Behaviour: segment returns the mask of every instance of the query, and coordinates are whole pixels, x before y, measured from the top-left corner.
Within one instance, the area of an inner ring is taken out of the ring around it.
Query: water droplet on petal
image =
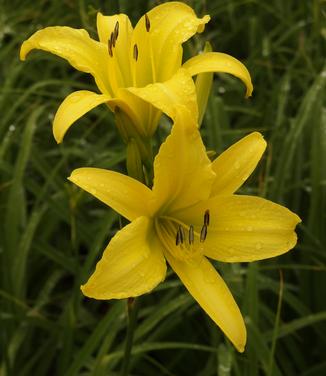
[[[206,269],[204,273],[203,271],[204,277],[205,282],[212,284],[216,282],[216,274],[215,270],[209,269],[209,271],[207,270]]]
[[[256,250],[260,250],[262,247],[261,243],[258,242],[258,244],[257,242],[255,246]]]

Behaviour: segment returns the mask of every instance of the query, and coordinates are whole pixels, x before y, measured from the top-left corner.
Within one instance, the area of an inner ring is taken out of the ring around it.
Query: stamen
[[[209,210],[206,210],[204,214],[204,225],[209,226],[210,220],[210,215]]]
[[[184,228],[181,226],[179,226],[178,232],[179,230],[181,237],[180,235],[181,241],[182,244],[184,241],[185,235]]]
[[[108,42],[108,50],[110,57],[113,57],[112,44],[111,39],[109,39]]]
[[[150,22],[149,18],[147,14],[145,14],[145,21],[146,31],[149,32],[150,30]]]
[[[206,238],[207,234],[207,226],[208,225],[204,224],[201,230],[200,237],[200,242],[204,242]]]
[[[110,37],[110,42],[111,46],[115,47],[115,41],[114,34],[112,31]]]
[[[176,246],[178,246],[181,242],[181,235],[179,229],[177,230],[176,239]]]
[[[179,225],[176,236],[176,245],[183,244],[185,235],[184,232],[184,231],[183,227]]]
[[[176,246],[178,246],[181,242],[180,236],[180,232],[178,231],[177,230],[176,239]]]
[[[138,58],[138,48],[137,44],[135,44],[133,50],[133,57],[137,62]]]
[[[119,21],[117,21],[115,25],[114,32],[114,37],[115,43],[117,39],[119,34]]]
[[[189,244],[193,244],[194,242],[194,229],[193,225],[190,225],[189,230]]]

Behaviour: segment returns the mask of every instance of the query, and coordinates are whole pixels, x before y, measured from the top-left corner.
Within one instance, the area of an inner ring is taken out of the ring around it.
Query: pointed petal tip
[[[198,34],[199,33],[201,33],[205,30],[205,26],[210,20],[212,18],[208,15],[206,15],[200,19],[200,23],[197,29]]]
[[[234,346],[236,347],[236,348],[239,353],[243,353],[245,350],[245,344],[238,344]]]
[[[97,293],[96,287],[92,284],[89,283],[89,279],[86,283],[80,286],[80,290],[82,291],[83,295],[89,298],[91,298],[99,300],[106,299],[110,299],[110,298]]]
[[[80,290],[82,291],[83,295],[89,298],[98,299],[96,300],[106,299],[106,297],[103,297],[101,296],[96,293],[96,288],[88,283],[87,281],[86,283],[80,286]]]
[[[74,170],[73,170],[70,175],[70,176],[67,177],[67,181],[68,180],[74,183],[76,180],[76,176],[78,175],[79,171],[83,169],[84,168],[78,168]]]
[[[54,138],[57,144],[58,144],[62,143],[64,135],[63,135],[59,133],[57,128],[55,127],[54,126],[52,130],[53,136]]]
[[[91,286],[89,286],[88,282],[85,284],[80,286],[80,289],[85,297],[94,299],[99,300],[107,300],[112,299],[112,297],[108,295],[108,296],[101,294],[97,293],[97,291],[95,287]]]
[[[249,137],[255,138],[262,144],[260,145],[264,145],[265,149],[267,147],[267,143],[265,139],[263,134],[257,131],[256,131],[252,132],[252,133],[248,135],[248,137],[251,136]]]
[[[29,51],[28,46],[28,41],[24,41],[21,46],[19,54],[19,57],[21,61],[25,61],[26,59],[26,57]]]
[[[63,139],[63,137],[59,137],[59,136],[54,134],[54,138],[56,142],[58,145],[62,143]]]
[[[234,346],[239,353],[243,353],[245,350],[245,348],[247,340],[247,332],[245,322],[246,321],[242,320],[242,324],[240,328],[241,328],[239,332],[240,332],[237,339],[231,340],[230,336],[229,338]]]
[[[89,297],[90,297],[87,293],[87,288],[85,288],[86,284],[85,285],[81,285],[80,288],[80,289],[82,292],[84,296]],[[69,177],[68,180],[70,180]]]
[[[250,80],[250,84],[249,82],[246,90],[245,98],[247,99],[252,97],[253,89],[253,85],[251,81]]]
[[[97,12],[97,18],[103,17],[104,16],[101,12]]]

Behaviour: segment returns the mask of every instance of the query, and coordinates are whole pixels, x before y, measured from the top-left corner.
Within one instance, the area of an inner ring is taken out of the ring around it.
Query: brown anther
[[[210,220],[210,215],[209,210],[206,210],[204,214],[204,225],[209,226]]]
[[[117,39],[119,34],[119,21],[117,21],[115,25],[114,32],[114,37],[115,43]]]
[[[137,62],[138,58],[138,48],[137,44],[135,44],[133,50],[133,57]]]
[[[190,225],[189,230],[189,244],[193,244],[194,242],[194,229],[193,225]]]
[[[110,45],[113,47],[115,47],[115,41],[114,34],[115,33],[111,32],[110,39]]]
[[[149,18],[147,14],[145,14],[145,21],[146,31],[149,32],[150,30],[150,22]]]
[[[108,40],[108,50],[110,57],[113,57],[112,43],[111,40]]]
[[[185,235],[184,232],[184,228],[179,225],[176,236],[176,245],[183,244]]]
[[[206,238],[207,234],[207,225],[204,224],[202,227],[200,235],[200,242],[204,242]]]
[[[179,230],[181,237],[180,235],[181,241],[182,244],[184,241],[185,235],[184,228],[181,226],[179,226],[178,232]]]

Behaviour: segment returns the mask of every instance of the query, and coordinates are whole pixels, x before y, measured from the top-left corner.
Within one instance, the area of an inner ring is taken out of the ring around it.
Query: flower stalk
[[[139,308],[139,299],[129,298],[127,300],[127,310],[128,318],[127,333],[125,346],[124,355],[121,371],[121,376],[128,376],[129,374],[131,354],[132,350],[134,334],[135,329],[136,325]]]

